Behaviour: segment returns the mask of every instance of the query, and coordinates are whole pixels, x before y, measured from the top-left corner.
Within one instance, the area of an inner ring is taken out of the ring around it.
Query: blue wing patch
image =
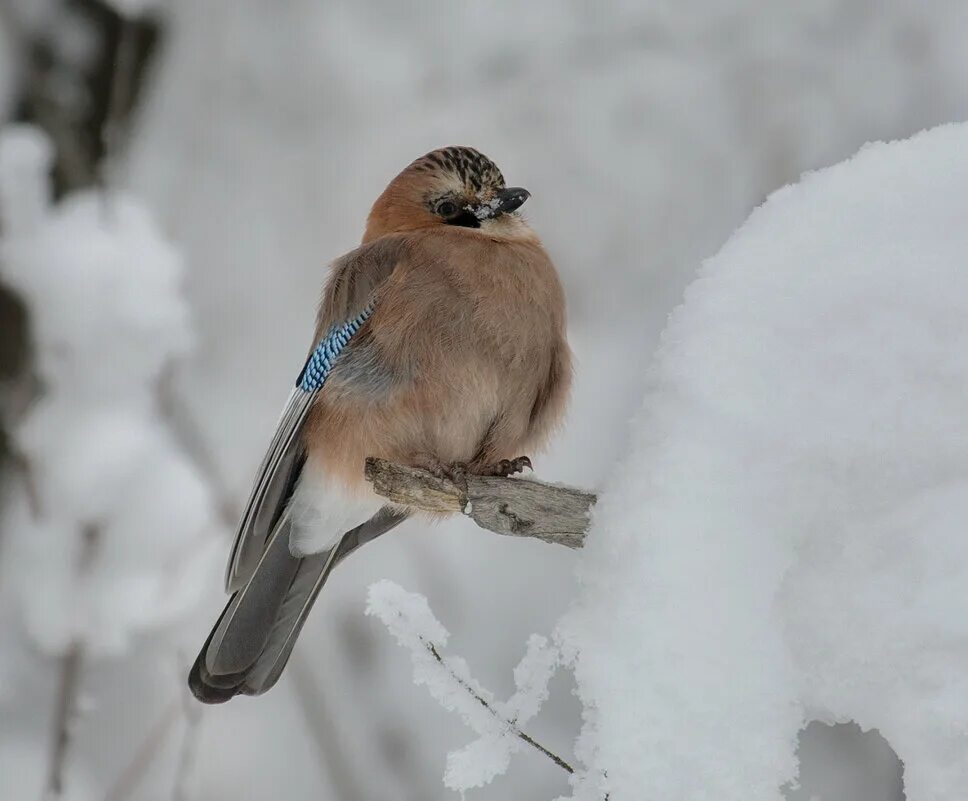
[[[308,359],[295,385],[304,392],[313,392],[321,389],[334,366],[339,355],[366,320],[371,316],[375,306],[374,302],[370,301],[357,316],[346,322],[332,327],[326,336],[317,346]]]

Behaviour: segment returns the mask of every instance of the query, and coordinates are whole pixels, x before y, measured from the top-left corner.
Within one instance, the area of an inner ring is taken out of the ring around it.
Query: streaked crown
[[[487,189],[495,190],[505,188],[505,180],[499,168],[486,156],[473,148],[462,146],[452,146],[433,151],[415,160],[406,170],[444,177],[455,177],[468,189],[478,194]]]
[[[392,233],[398,233],[447,225],[465,229],[483,229],[492,236],[505,237],[534,236],[515,211],[530,197],[525,189],[507,188],[502,172],[493,161],[475,149],[463,146],[453,146],[432,151],[414,161],[393,179],[374,204],[369,217],[364,242]]]

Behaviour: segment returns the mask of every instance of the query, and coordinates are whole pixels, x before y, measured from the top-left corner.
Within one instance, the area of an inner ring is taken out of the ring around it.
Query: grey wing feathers
[[[227,566],[225,581],[226,591],[231,593],[242,588],[251,576],[267,544],[267,539],[279,517],[302,467],[304,455],[299,439],[302,427],[316,394],[296,387],[292,391],[278,423],[275,433],[260,467],[238,529]]]
[[[405,254],[406,248],[405,240],[400,237],[388,236],[367,244],[337,260],[334,264],[319,310],[319,334],[324,333],[329,327],[353,317],[390,275]]]
[[[205,667],[213,675],[236,674],[248,669],[264,648],[266,636],[276,617],[279,605],[283,602],[301,561],[290,556],[288,550],[289,520],[284,517],[277,525],[254,569],[251,580],[230,599],[226,612],[216,627],[205,653]],[[247,637],[231,636],[238,631],[246,631]],[[253,632],[262,634],[262,636],[252,636]]]
[[[279,608],[276,620],[270,632],[260,659],[250,670],[246,683],[247,693],[258,694],[273,686],[280,676],[310,610],[333,567],[363,544],[385,533],[406,519],[408,513],[385,506],[380,511],[367,521],[344,535],[340,542],[329,551],[301,559],[287,596]]]
[[[258,472],[239,527],[228,562],[225,579],[226,591],[231,593],[242,588],[253,573],[302,467],[304,455],[299,436],[309,410],[332,365],[331,361],[356,334],[372,310],[377,289],[392,272],[404,252],[401,238],[387,237],[359,248],[335,262],[320,308],[314,347],[281,415],[276,431]],[[347,372],[353,363],[360,362],[362,367],[351,372],[354,379],[365,371],[369,376],[365,389],[375,382],[385,391],[390,382],[385,370],[378,372],[366,349],[361,349],[355,358],[342,359]]]
[[[248,584],[231,598],[196,660],[189,677],[189,685],[197,698],[206,703],[221,703],[238,694],[259,695],[275,684],[285,667],[299,633],[322,587],[334,566],[362,545],[388,531],[407,518],[406,512],[384,507],[368,521],[345,534],[337,545],[328,551],[302,558],[291,557],[288,547],[289,525],[288,513],[283,514],[273,532]]]
[[[344,349],[363,327],[374,307],[378,288],[391,273],[404,250],[399,238],[367,244],[336,262],[320,310],[314,346],[283,411],[256,478],[231,551],[225,578],[226,590],[233,594],[190,671],[189,684],[196,697],[207,703],[221,703],[239,693],[253,695],[266,691],[279,677],[312,604],[334,565],[362,544],[392,528],[406,517],[406,513],[385,507],[364,524],[344,534],[335,549],[302,558],[293,557],[289,551],[291,527],[288,504],[306,459],[301,434],[311,408],[333,367],[347,368],[342,387],[365,378],[364,389],[372,394],[391,381],[381,373],[374,376],[380,366],[369,348],[343,354]]]

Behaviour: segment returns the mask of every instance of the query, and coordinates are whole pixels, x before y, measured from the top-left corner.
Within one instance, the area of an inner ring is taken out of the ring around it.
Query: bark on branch
[[[594,493],[526,478],[507,478],[467,475],[465,488],[447,478],[442,478],[424,470],[371,457],[366,460],[365,475],[377,493],[393,502],[432,513],[461,513],[470,518],[481,527],[499,534],[531,537],[573,548],[582,548],[587,531],[590,510],[598,498]]]

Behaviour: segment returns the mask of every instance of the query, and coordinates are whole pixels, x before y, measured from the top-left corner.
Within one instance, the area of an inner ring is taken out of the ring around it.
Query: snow
[[[541,635],[533,634],[528,638],[526,654],[514,669],[515,693],[503,708],[507,717],[520,723],[526,722],[535,716],[548,696],[548,684],[559,663],[559,655],[557,649],[552,647],[547,639]]]
[[[449,788],[464,793],[470,789],[483,786],[508,770],[512,754],[522,749],[521,730],[536,715],[548,697],[548,684],[559,663],[559,652],[544,636],[532,635],[528,640],[526,653],[514,671],[515,692],[507,702],[499,702],[471,676],[467,662],[463,658],[442,654],[450,635],[430,609],[427,599],[418,594],[408,592],[389,580],[383,580],[370,585],[366,611],[380,620],[399,644],[409,649],[414,671],[414,684],[426,686],[431,696],[447,710],[457,713],[479,737],[462,748],[448,754],[443,783]]]
[[[573,652],[581,697],[591,711],[584,734],[594,775],[605,770],[612,801],[647,798],[773,801],[797,774],[796,733],[808,720],[847,721],[879,730],[903,760],[908,801],[955,801],[968,781],[968,679],[963,668],[968,642],[968,542],[963,535],[968,509],[968,331],[966,321],[968,230],[968,125],[950,125],[899,142],[866,146],[853,158],[773,194],[704,266],[664,331],[644,404],[633,427],[629,451],[601,498],[580,567],[582,594],[560,629]]]
[[[2,584],[20,613],[23,627],[43,651],[57,655],[79,641],[89,654],[118,654],[126,648],[134,631],[179,619],[197,603],[214,552],[212,503],[206,482],[179,447],[158,412],[157,385],[174,360],[185,355],[191,343],[188,310],[180,291],[182,264],[175,250],[159,235],[145,209],[129,197],[82,192],[51,206],[46,183],[51,149],[41,133],[26,126],[12,126],[0,132],[0,213],[5,227],[0,247],[3,280],[17,291],[30,308],[34,366],[41,385],[40,396],[12,431],[14,444],[29,468],[5,503]]]
[[[478,220],[484,220],[490,218],[500,205],[501,199],[496,197],[486,202],[473,206],[464,206],[465,210],[473,213]]]

